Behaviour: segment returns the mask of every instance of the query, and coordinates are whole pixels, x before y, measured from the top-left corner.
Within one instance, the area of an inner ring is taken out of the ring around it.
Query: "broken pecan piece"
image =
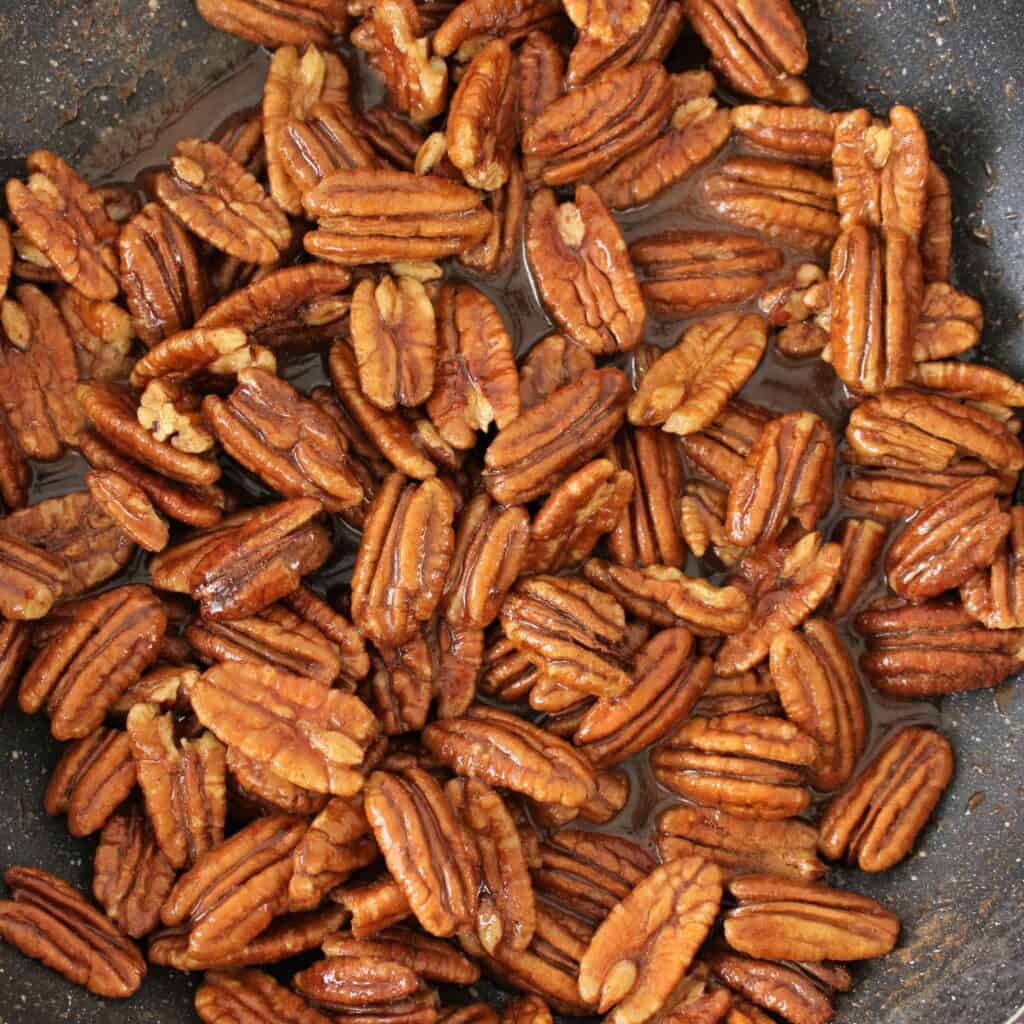
[[[259,45],[274,48],[281,45],[300,46],[309,43],[325,46],[329,45],[333,38],[343,34],[348,23],[347,7],[344,0],[197,0],[197,11],[214,27]]]
[[[204,1024],[223,1024],[228,1021],[262,1024],[266,1021],[272,1021],[276,1024],[329,1024],[329,1018],[310,1007],[303,998],[281,985],[265,972],[253,970],[212,970],[207,972],[195,995],[195,1009]],[[204,0],[209,4],[215,0]]]
[[[832,159],[834,133],[837,115],[808,105],[794,107],[750,104],[734,107],[731,112],[732,125],[740,134],[763,147],[788,156],[810,160],[817,163],[826,163]]]
[[[4,618],[14,620],[36,620],[44,617],[63,594],[71,576],[64,558],[22,540],[13,534],[0,530],[0,613]]]
[[[1014,506],[1009,509],[1011,527],[1007,536],[1000,545],[990,567],[975,574],[960,586],[960,596],[966,611],[989,629],[1024,629],[1024,507]]]
[[[83,379],[112,380],[125,377],[131,365],[131,351],[135,337],[130,314],[117,303],[90,299],[70,287],[63,287],[58,291],[57,300],[62,317],[73,342],[79,376]]]
[[[442,57],[455,56],[458,61],[466,59],[479,49],[481,43],[489,38],[502,37],[512,46],[533,30],[548,27],[561,11],[561,6],[554,0],[510,0],[497,5],[488,0],[461,0],[445,18],[434,34],[432,41],[434,52]]]

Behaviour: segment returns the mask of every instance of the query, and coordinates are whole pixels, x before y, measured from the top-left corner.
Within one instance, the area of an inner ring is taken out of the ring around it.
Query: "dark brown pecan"
[[[519,381],[511,339],[498,308],[481,292],[468,284],[445,284],[441,289],[437,304],[438,326],[438,359],[434,390],[427,403],[427,412],[442,438],[456,449],[470,449],[476,444],[478,431],[487,431],[493,423],[501,430],[519,415]]]
[[[1011,516],[1001,510],[998,497],[999,481],[989,475],[965,481],[923,507],[889,548],[885,562],[889,586],[898,594],[914,602],[937,596],[964,583],[978,571],[988,568],[994,561],[999,548],[1011,527]]]
[[[278,815],[258,819],[215,848],[201,855],[187,872],[180,876],[161,911],[161,920],[168,926],[186,925],[190,927],[188,949],[195,957],[212,958],[230,955],[261,933],[286,906],[288,881],[292,871],[292,853],[308,827],[306,820]]]
[[[190,699],[198,719],[227,745],[238,747],[243,754],[267,766],[295,784],[316,792],[347,796],[357,792],[363,784],[362,765],[367,749],[378,733],[378,724],[369,709],[356,697],[303,677],[295,676],[266,665],[227,663],[208,669],[193,688]]]
[[[860,660],[861,667],[875,688],[888,695],[903,697],[933,696],[996,685],[1024,664],[1024,631],[1017,629],[989,629],[977,622],[959,603],[951,601],[931,601],[915,606],[895,597],[874,602],[856,617],[856,630],[867,640],[867,650]]]
[[[122,730],[102,728],[66,747],[51,776],[44,795],[43,805],[48,815],[67,814],[67,829],[74,836],[90,835],[100,829],[135,786],[136,770],[128,737]]]
[[[160,849],[146,815],[137,803],[131,801],[107,821],[102,831],[94,860],[93,895],[114,922],[130,937],[139,938],[153,931],[159,923],[160,908],[173,886],[175,877],[174,869]]]
[[[934,161],[930,161],[925,188],[925,208],[920,243],[924,278],[926,282],[948,282],[951,270],[952,240],[952,197],[950,185],[946,176]]]
[[[57,554],[51,554],[42,548],[26,542],[0,528],[0,612],[6,619],[21,620],[36,620],[44,617],[63,594],[70,579],[69,567],[64,558]]]
[[[455,55],[457,59],[464,59],[477,49],[482,41],[492,37],[502,37],[512,45],[536,29],[548,26],[561,11],[560,5],[552,0],[511,0],[496,5],[487,0],[462,0],[447,16],[434,34],[432,41],[434,52],[443,57]]]
[[[607,368],[585,372],[574,382],[555,391],[542,402],[526,411],[499,433],[489,446],[485,457],[484,484],[494,499],[505,505],[528,501],[547,493],[570,473],[590,460],[606,446],[624,419],[626,403],[630,392],[627,379],[618,369]]]
[[[1000,545],[990,567],[975,574],[961,585],[960,594],[965,609],[982,624],[992,629],[1024,629],[1024,525],[1024,507],[1014,506],[1009,509],[1011,527],[1009,533]]]
[[[694,28],[711,52],[712,64],[738,91],[763,99],[784,103],[805,103],[809,98],[809,89],[799,77],[806,69],[808,59],[806,35],[799,17],[788,0],[757,0],[751,4],[738,0],[685,0],[684,8]]]
[[[714,211],[724,219],[800,249],[825,255],[830,249],[839,233],[839,217],[836,211],[835,187],[830,178],[799,164],[756,157],[734,157],[722,164],[720,169],[705,178],[703,189],[706,200]]]
[[[630,258],[642,277],[641,288],[645,300],[653,312],[670,317],[682,317],[746,301],[762,292],[783,263],[782,251],[777,247],[751,236],[704,231],[676,231],[663,232],[636,240],[630,247]]]
[[[746,713],[736,713],[713,718],[695,718],[686,723],[663,745],[652,752],[651,762],[656,777],[661,783],[688,800],[718,808],[739,817],[778,820],[802,813],[810,804],[811,794],[804,784],[805,768],[814,763],[818,753],[817,743],[786,719]]]
[[[819,847],[825,856],[834,860],[845,858],[863,871],[876,872],[888,869],[908,856],[918,835],[930,816],[952,776],[954,764],[952,748],[946,738],[932,728],[911,725],[896,732],[844,792],[832,800],[826,808],[820,827]]]
[[[722,899],[722,879],[719,867],[698,857],[681,858],[659,867],[617,904],[595,933],[579,966],[579,988],[581,997],[594,1005],[610,1024],[639,1024],[659,1012],[667,1003],[714,923]]]
[[[540,803],[556,803],[568,807],[579,807],[594,796],[596,789],[594,773],[588,762],[566,742],[517,716],[477,704],[463,717],[438,721],[428,726],[423,735],[423,744],[432,755],[461,775],[482,780],[495,787],[505,788],[523,794]]]
[[[833,139],[837,115],[814,107],[806,106],[791,107],[751,104],[734,107],[731,113],[732,125],[740,134],[761,146],[791,157],[807,159],[816,163],[827,163],[832,159]]]
[[[521,138],[539,115],[563,93],[563,81],[565,70],[565,59],[562,49],[547,33],[540,31],[531,31],[518,51],[517,74],[517,111],[518,133]]]
[[[734,399],[722,411],[711,424],[695,434],[687,436],[683,442],[684,452],[699,470],[725,486],[731,486],[742,470],[744,460],[771,417],[766,411],[743,401]]]
[[[8,869],[4,877],[12,898],[0,902],[0,938],[77,984],[98,995],[110,998],[126,998],[138,991],[146,972],[145,961],[134,944],[110,921],[77,891],[61,879],[37,868],[15,866]]]
[[[229,1021],[235,1021],[239,1024],[329,1024],[329,1018],[309,1006],[304,999],[284,987],[267,974],[254,970],[215,970],[207,972],[195,995],[195,1010],[205,1024],[225,1024]],[[215,0],[204,0],[209,3]]]
[[[132,541],[148,551],[155,552],[163,550],[167,545],[169,538],[169,527],[166,521],[157,513],[145,491],[131,480],[114,471],[93,470],[86,474],[86,482],[93,499]]]
[[[72,288],[62,286],[57,295],[57,302],[66,327],[72,339],[80,378],[107,380],[123,378],[131,366],[131,350],[135,336],[131,318],[128,312],[117,303],[87,298]]]
[[[560,334],[550,334],[532,347],[519,368],[520,386],[520,407],[523,412],[540,403],[557,389],[573,382],[587,371],[595,368],[594,358],[586,349]]]
[[[744,874],[760,872],[813,880],[823,875],[826,869],[816,856],[818,834],[814,827],[795,819],[769,820],[738,816],[720,809],[696,805],[681,804],[662,811],[657,818],[657,849],[666,862],[682,856],[702,856],[719,864],[726,881]]]
[[[752,875],[733,880],[728,888],[740,905],[725,914],[725,937],[730,946],[750,956],[774,960],[794,960],[815,963],[825,960],[845,961],[873,958],[892,951],[899,932],[899,923],[895,915],[870,898],[819,883],[779,878],[767,875]]]
[[[64,281],[90,299],[113,300],[118,292],[116,269],[117,262],[112,245],[119,232],[119,227],[109,216],[100,194],[92,189],[74,170],[54,153],[37,149],[29,155],[26,162],[30,175],[26,184],[15,178],[8,179],[6,189],[7,201],[12,217],[25,237]]]
[[[305,235],[304,246],[312,255],[340,264],[356,264],[405,260],[430,260],[463,253],[484,239],[491,226],[492,214],[482,204],[480,194],[466,186],[437,176],[421,176],[399,171],[372,169],[339,170],[329,175],[303,198],[307,214],[318,222],[318,229]]]
[[[22,679],[18,702],[26,713],[36,713],[45,703],[51,719],[51,730],[57,739],[65,740],[84,737],[94,731],[125,690],[141,676],[143,670],[156,659],[167,620],[166,612],[147,586],[132,585],[110,590],[78,605],[72,619],[38,654]]]
[[[351,933],[339,932],[327,937],[322,945],[325,956],[332,958],[362,958],[388,961],[406,966],[425,979],[455,985],[472,985],[481,978],[479,968],[447,942],[404,928],[394,928],[382,931],[370,939],[354,937]]]
[[[437,781],[423,769],[413,768],[399,775],[376,771],[368,780],[364,804],[367,818],[390,870],[420,923],[430,934],[447,936],[469,926],[475,919],[478,895],[479,868],[477,850],[469,835],[458,821],[452,806]]]
[[[227,749],[227,768],[229,773],[230,797],[234,808],[251,817],[257,817],[262,814],[281,812],[292,815],[312,816],[321,812],[331,799],[327,794],[315,793],[291,782],[270,768],[266,763],[249,757],[235,746]]]
[[[170,162],[170,170],[157,175],[154,188],[160,201],[194,233],[217,249],[241,260],[261,264],[274,264],[292,242],[292,232],[286,216],[267,195],[257,180],[216,143],[193,139],[179,141]]]
[[[348,24],[347,6],[342,0],[198,0],[197,6],[200,14],[214,27],[260,45],[272,48],[285,44],[299,46],[309,43],[325,46],[335,37],[343,34]]]
[[[618,227],[595,190],[582,184],[576,189],[574,202],[559,204],[552,189],[541,190],[530,202],[525,227],[526,254],[542,302],[563,334],[596,355],[632,350],[640,341],[645,323],[645,308],[628,249]]]
[[[491,226],[487,234],[478,244],[462,253],[458,258],[462,265],[481,274],[494,275],[507,268],[517,254],[526,203],[526,190],[523,171],[514,155],[510,164],[508,179],[502,187],[488,194],[487,203],[492,214]]]
[[[844,571],[837,584],[831,605],[830,614],[833,619],[842,618],[852,610],[875,575],[878,560],[889,534],[889,527],[870,519],[846,519],[841,525],[837,538],[841,546],[841,562]]]

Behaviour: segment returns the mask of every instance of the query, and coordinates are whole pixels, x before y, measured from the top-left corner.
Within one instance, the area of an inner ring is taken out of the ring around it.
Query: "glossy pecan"
[[[143,391],[154,381],[178,385],[198,377],[202,385],[216,386],[223,383],[229,386],[236,373],[250,366],[260,366],[272,371],[276,369],[276,360],[273,354],[261,346],[251,345],[245,332],[235,327],[196,327],[191,329],[175,333],[156,343],[133,365],[130,378],[133,386]]]
[[[343,34],[348,23],[346,4],[340,0],[243,0],[199,0],[197,7],[201,15],[214,27],[260,45],[272,48],[285,44],[299,46],[309,43],[325,46],[335,37]]]
[[[771,325],[783,328],[776,337],[776,344],[784,354],[796,357],[819,353],[829,341],[827,326],[830,316],[830,290],[824,269],[813,263],[799,263],[780,285],[762,292],[757,304],[768,318]]]
[[[3,571],[0,586],[0,613],[8,620],[36,620],[44,617],[63,594],[70,579],[70,571],[64,558],[22,540],[13,534],[0,530],[0,567]]]
[[[482,240],[459,255],[458,260],[464,267],[485,275],[494,275],[508,268],[518,251],[526,203],[526,189],[523,170],[514,156],[510,164],[508,179],[502,187],[489,193],[486,202],[492,214],[491,227]]]
[[[347,1014],[369,1015],[370,1020],[378,1019],[374,1013],[383,1011],[387,1020],[394,1014],[401,1020],[401,1009],[421,991],[421,982],[415,971],[403,964],[395,961],[361,956],[332,957],[319,962],[295,975],[293,982],[298,991],[324,1008]]]
[[[480,691],[505,703],[515,703],[529,696],[533,688],[544,677],[543,669],[530,659],[527,653],[499,633],[493,642],[489,643],[485,651],[479,685]]]
[[[870,898],[818,883],[760,875],[752,875],[732,880],[728,888],[740,905],[725,914],[725,940],[735,949],[757,958],[817,962],[828,960],[846,961],[873,958],[891,951],[899,934],[899,923],[895,915]]]
[[[80,377],[104,380],[123,378],[131,366],[131,351],[135,337],[132,321],[128,312],[115,302],[89,299],[72,288],[64,287],[58,293],[57,302],[66,327],[72,339]]]
[[[1024,629],[1024,566],[1021,559],[1024,554],[1024,508],[1013,506],[1009,509],[1010,531],[1001,543],[990,567],[975,574],[960,586],[961,599],[967,612],[989,629]]]
[[[307,816],[316,815],[324,809],[331,798],[326,794],[313,792],[293,783],[268,766],[266,762],[256,760],[246,755],[237,747],[228,747],[226,760],[229,777],[229,799],[233,808],[245,817],[258,817],[262,814],[282,812],[286,814]]]
[[[685,437],[683,441],[684,452],[693,464],[706,475],[726,486],[731,486],[742,471],[744,461],[771,416],[764,410],[743,401],[734,399],[722,411],[711,424],[695,434]]]
[[[679,526],[683,540],[696,557],[703,558],[710,552],[726,567],[732,567],[739,559],[742,550],[729,542],[725,525],[728,491],[706,481],[690,480],[683,488],[683,496],[679,505]]]
[[[70,981],[98,995],[110,998],[126,998],[138,991],[146,972],[145,961],[134,944],[110,921],[77,891],[61,879],[37,868],[13,866],[4,875],[11,897],[0,902],[0,937],[26,955],[38,960]]]
[[[481,292],[468,284],[445,284],[441,289],[437,304],[438,328],[438,359],[433,392],[427,403],[427,412],[442,438],[456,449],[462,450],[474,447],[479,431],[487,431],[493,423],[501,430],[519,415],[519,382],[511,339],[498,308]]]
[[[487,38],[502,37],[512,46],[535,29],[547,27],[560,12],[560,6],[553,0],[512,0],[496,5],[486,0],[462,0],[447,16],[434,34],[432,41],[434,52],[443,57],[455,55],[456,59],[467,59]]]
[[[630,245],[630,256],[642,279],[641,288],[645,300],[654,312],[669,317],[683,317],[742,302],[762,292],[784,261],[779,247],[752,237],[721,232],[672,230],[641,238]]]
[[[713,924],[723,895],[720,868],[698,857],[680,858],[656,869],[621,902],[615,906],[595,933],[580,964],[579,986],[582,999],[593,1003],[611,1024],[646,1021],[665,1006]]]
[[[651,763],[658,781],[685,798],[744,818],[785,819],[801,813],[810,805],[811,794],[804,784],[805,768],[814,763],[818,750],[815,741],[786,719],[747,713],[736,713],[713,718],[695,718],[683,725],[667,742],[652,753]]]
[[[547,107],[563,94],[563,80],[565,72],[565,58],[561,47],[545,32],[536,30],[529,33],[518,51],[517,72],[517,121],[518,133],[521,138],[530,126]]]
[[[490,785],[521,793],[541,803],[557,803],[569,807],[579,807],[594,795],[596,784],[594,773],[588,762],[563,740],[512,714],[476,704],[462,717],[434,722],[423,732],[422,743],[432,755],[461,775],[482,780]]]
[[[369,682],[368,699],[385,735],[396,736],[422,729],[427,719],[433,694],[434,674],[430,648],[423,635],[418,635],[396,647],[380,646],[376,657],[372,659],[373,669]]]
[[[502,1009],[501,1024],[552,1024],[553,1019],[549,1008],[541,997],[534,995],[521,995],[509,1001]]]
[[[334,897],[351,916],[350,927],[355,938],[365,938],[376,934],[392,925],[402,921],[411,915],[411,910],[402,888],[388,873],[367,884],[339,889]]]
[[[30,627],[24,622],[5,620],[0,620],[0,711],[5,706],[19,681],[21,669],[28,655],[32,638]]]
[[[831,860],[846,859],[864,871],[876,872],[888,869],[908,856],[917,838],[951,779],[954,765],[952,748],[946,738],[932,728],[911,725],[896,732],[843,793],[837,796],[827,805],[820,827],[819,849]]]
[[[570,473],[590,460],[606,446],[624,419],[630,385],[620,370],[606,368],[585,372],[574,382],[556,390],[543,401],[522,414],[497,435],[488,448],[485,458],[484,485],[495,500],[505,504],[523,503],[547,493]]]
[[[1024,386],[1008,374],[991,367],[952,361],[921,362],[914,366],[908,379],[912,383],[943,395],[971,402],[1001,421],[1008,424],[1012,416],[1011,409],[1024,401]]]
[[[874,576],[878,560],[889,534],[888,527],[871,519],[861,518],[851,518],[842,522],[837,538],[841,546],[841,563],[844,567],[842,575],[837,584],[831,605],[830,613],[832,618],[837,619],[847,615],[855,606]]]
[[[835,114],[809,106],[774,106],[759,104],[735,106],[731,112],[732,125],[740,134],[763,147],[789,156],[821,163],[831,161],[834,131],[837,118]]]
[[[222,741],[277,772],[290,781],[311,791],[346,796],[358,791],[364,780],[360,769],[370,742],[375,739],[379,728],[373,715],[357,697],[326,688],[323,684],[264,665],[226,663],[209,669],[193,687],[190,700],[197,717]]]
[[[6,294],[12,271],[14,260],[14,252],[10,227],[6,220],[0,220],[0,301]]]
[[[205,1024],[218,1024],[225,1021],[236,1021],[257,1024],[273,1021],[279,1024],[328,1024],[329,1018],[310,1007],[303,998],[281,985],[265,972],[253,970],[214,970],[206,972],[203,982],[196,991],[194,1004],[197,1014]]]
[[[925,282],[948,282],[951,270],[952,240],[952,195],[949,180],[934,161],[930,161],[925,188],[925,208],[920,243]]]
[[[93,499],[127,535],[141,547],[152,552],[163,550],[167,545],[169,538],[169,528],[167,522],[157,513],[145,491],[131,480],[113,471],[93,470],[86,474],[86,482]]]
[[[538,404],[559,388],[571,383],[587,371],[595,368],[594,358],[588,350],[560,334],[549,334],[531,348],[519,368],[520,388],[520,407],[523,412]]]
[[[719,217],[800,249],[824,255],[830,250],[839,232],[839,217],[836,211],[835,187],[830,178],[799,164],[756,157],[734,157],[722,164],[720,169],[705,178],[703,188],[705,199]]]
[[[439,939],[426,936],[407,928],[394,928],[385,930],[370,938],[357,938],[347,932],[338,932],[327,937],[322,945],[323,953],[330,958],[363,958],[388,961],[406,966],[425,979],[455,985],[470,985],[479,980],[480,972],[477,966],[448,943]]]
[[[542,302],[563,334],[596,355],[630,350],[640,342],[645,322],[644,304],[626,243],[599,195],[587,185],[576,188],[574,202],[559,204],[553,191],[546,189],[534,195],[527,212],[525,231],[526,255]]]
[[[694,713],[708,718],[739,712],[774,715],[782,712],[775,687],[768,672],[761,666],[759,671],[748,671],[731,676],[713,675],[706,688],[704,695],[696,705]]]
[[[175,874],[173,867],[160,849],[146,815],[137,803],[131,802],[115,813],[104,825],[94,859],[93,895],[112,920],[129,936],[138,938],[152,932],[159,923],[161,906],[174,884]]]

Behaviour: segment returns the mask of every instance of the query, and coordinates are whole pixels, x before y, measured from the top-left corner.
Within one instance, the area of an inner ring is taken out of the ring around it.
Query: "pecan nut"
[[[535,995],[524,995],[517,997],[506,1004],[502,1011],[501,1024],[552,1024],[553,1020],[550,1010],[542,998]],[[484,1021],[479,1021],[478,1024],[489,1024]]]
[[[213,970],[207,972],[195,995],[195,1011],[205,1024],[215,1024],[230,1020],[251,1022],[274,1021],[280,1024],[328,1024],[329,1018],[310,1007],[303,998],[281,985],[265,972],[253,970]],[[203,0],[208,5],[217,0]]]
[[[169,539],[169,527],[166,521],[158,514],[146,492],[132,480],[114,471],[102,470],[93,470],[86,474],[86,482],[93,500],[118,526],[129,537],[142,548],[151,552],[161,551],[167,546]]]
[[[70,572],[65,559],[7,533],[0,533],[0,567],[3,571],[0,586],[0,613],[8,620],[36,620],[44,617],[63,594],[66,586],[70,581]]]
[[[684,493],[679,506],[679,527],[686,544],[697,558],[704,558],[710,550],[721,563],[728,568],[734,566],[742,554],[741,550],[729,542],[725,525],[728,492],[711,483],[699,480],[691,480],[684,487]]]
[[[519,368],[520,390],[520,408],[522,413],[541,402],[556,390],[573,382],[587,371],[595,368],[594,358],[588,350],[562,335],[557,333],[548,335],[531,348]]]
[[[683,442],[684,452],[697,468],[714,480],[726,486],[731,486],[742,470],[744,461],[763,429],[771,417],[765,410],[734,398],[711,424],[695,434],[686,436]]]
[[[526,188],[523,170],[514,155],[510,162],[507,182],[502,187],[487,194],[487,203],[492,214],[491,227],[483,239],[476,245],[462,253],[458,258],[463,266],[484,275],[494,275],[506,269],[518,252],[526,202]]]
[[[117,303],[90,299],[73,289],[65,287],[60,290],[57,297],[59,309],[73,341],[80,378],[110,380],[125,377],[131,365],[131,351],[135,336],[130,314]]]
[[[965,610],[990,629],[1024,629],[1024,508],[1014,506],[1009,509],[1011,524],[1010,532],[1001,544],[990,567],[975,574],[961,585],[960,594]]]
[[[500,36],[513,45],[536,29],[547,27],[562,10],[556,0],[514,0],[496,5],[487,0],[462,0],[445,18],[435,33],[432,41],[434,52],[443,57],[455,55],[457,59],[464,59],[466,52],[477,48],[481,40]]]
[[[415,971],[421,978],[449,984],[471,985],[480,979],[480,969],[471,961],[457,952],[449,943],[405,928],[395,928],[382,931],[370,939],[356,937],[349,933],[341,932],[327,937],[321,947],[328,958],[364,958],[389,961],[403,965]]]
[[[529,33],[518,51],[517,74],[517,111],[518,133],[521,138],[530,126],[544,110],[563,94],[563,81],[565,73],[565,59],[561,47],[545,32],[536,30]]]
[[[324,46],[330,44],[333,38],[343,34],[348,23],[347,7],[343,0],[198,0],[197,8],[202,17],[216,28],[262,46],[273,48],[282,45],[301,46],[308,43]]]
[[[325,808],[331,798],[327,794],[315,793],[293,783],[272,769],[264,762],[248,757],[236,747],[229,747],[226,760],[232,800],[240,804],[243,813],[250,812],[254,818],[262,814],[282,812],[286,814],[308,816],[317,814]]]
[[[952,195],[949,180],[934,161],[930,161],[925,190],[925,210],[920,242],[925,282],[948,282],[950,277],[952,248]]]
[[[919,321],[914,329],[913,358],[916,363],[958,355],[974,347],[979,341],[984,319],[981,305],[973,298],[945,283],[928,283],[924,288]]]
[[[831,617],[835,619],[842,618],[852,610],[874,576],[878,560],[889,534],[889,527],[870,519],[853,518],[843,521],[837,541],[841,544],[841,563],[844,567],[844,572],[837,584],[831,605]]]

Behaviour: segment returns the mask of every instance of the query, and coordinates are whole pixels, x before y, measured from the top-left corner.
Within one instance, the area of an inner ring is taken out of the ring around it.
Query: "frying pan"
[[[796,0],[809,34],[813,92],[835,109],[865,104],[882,113],[896,100],[920,111],[938,161],[950,176],[955,198],[955,250],[959,284],[984,302],[987,323],[980,359],[1021,377],[1024,373],[1024,5],[1022,0]],[[891,956],[858,970],[855,991],[840,999],[839,1024],[1009,1024],[1024,1021],[1024,689],[1008,681],[998,688],[946,698],[937,714],[957,753],[957,774],[914,856],[891,872],[873,878],[841,873],[837,883],[874,895],[898,912],[903,925],[901,944]],[[211,30],[195,14],[191,0],[51,0],[46,4],[0,3],[0,62],[4,111],[0,124],[0,175],[21,174],[23,156],[37,146],[55,149],[95,179],[143,151],[165,123],[191,106],[196,96],[253,56],[251,46]],[[0,801],[0,864],[38,864],[89,890],[93,844],[76,840],[40,810],[42,789],[58,754],[43,717],[26,718],[10,707],[0,718],[3,791]],[[128,1003],[102,1002],[0,944],[0,1024],[174,1024],[194,1020],[190,1000],[195,981],[153,967],[140,994]]]

